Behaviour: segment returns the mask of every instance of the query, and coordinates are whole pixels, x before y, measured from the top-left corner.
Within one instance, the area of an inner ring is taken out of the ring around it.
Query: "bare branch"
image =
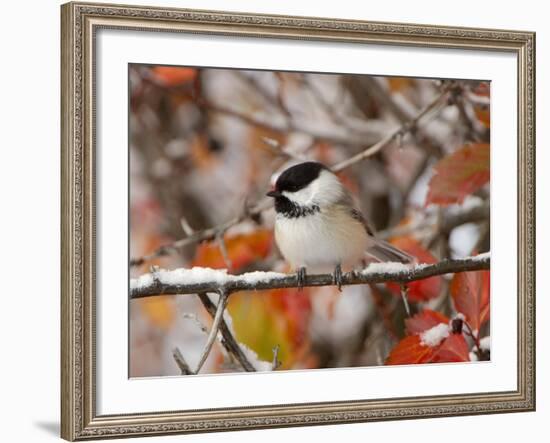
[[[226,268],[230,269],[232,267],[232,263],[228,252],[224,237],[224,233],[220,233],[216,235],[216,240],[218,244],[220,251],[221,254],[225,264]]]
[[[179,250],[185,246],[195,243],[216,238],[217,235],[223,234],[226,230],[242,221],[246,218],[244,214],[230,220],[225,223],[215,227],[196,232],[182,239],[167,245],[162,246],[150,254],[130,260],[130,267],[139,266],[153,259],[168,255]]]
[[[221,343],[230,355],[231,355],[238,361],[245,371],[250,372],[255,372],[256,370],[245,355],[222,316],[220,321],[219,330],[222,336]],[[203,305],[209,314],[214,318],[216,314],[216,306],[205,293],[200,293],[198,296]]]
[[[271,152],[278,155],[293,159],[300,162],[306,161],[307,157],[305,155],[293,152],[292,151],[275,140],[267,137],[262,137],[262,140],[266,146],[270,148]]]
[[[208,330],[206,326],[201,322],[195,314],[189,313],[183,313],[181,318],[188,319],[194,322],[195,324],[203,333],[208,334]]]
[[[467,223],[475,223],[488,221],[490,216],[490,206],[488,201],[481,204],[454,211],[445,211],[439,220],[434,217],[425,217],[420,221],[403,226],[397,226],[393,228],[378,232],[377,237],[384,239],[393,237],[409,235],[427,228],[437,228],[438,232],[446,234],[450,233],[453,229]]]
[[[406,284],[401,284],[400,289],[402,300],[404,304],[405,310],[408,317],[412,316],[411,315],[411,312],[408,300],[408,288]]]
[[[191,227],[189,223],[185,217],[181,217],[180,220],[180,222],[182,229],[187,236],[191,236],[195,232],[193,228]]]
[[[278,355],[280,347],[278,344],[276,346],[272,348],[273,357],[272,362],[272,369],[273,371],[277,369],[281,364],[281,363],[278,359]]]
[[[225,290],[220,291],[220,295],[210,332],[208,336],[207,341],[204,347],[203,351],[196,368],[195,373],[199,373],[207,358],[210,353],[211,349],[216,338],[220,327],[221,321],[223,318],[223,314],[227,305],[229,295]]]
[[[408,120],[414,116],[417,112],[395,99],[392,93],[384,88],[377,79],[369,76],[365,76],[354,80],[361,82],[369,95],[382,104],[383,108],[387,109],[401,124],[406,124]],[[443,149],[440,143],[431,131],[429,127],[426,127],[414,132],[413,136],[416,140],[416,145],[426,152],[426,157],[433,155],[437,157],[442,157]],[[452,89],[451,83],[448,83],[448,90]]]
[[[297,287],[298,283],[297,275],[258,272],[249,274],[235,275],[229,275],[222,271],[209,270],[210,274],[214,276],[213,280],[199,281],[192,277],[193,270],[178,269],[174,271],[158,271],[152,279],[150,273],[131,281],[130,299],[167,294],[190,294],[225,291],[230,293],[237,291],[247,290],[251,291]],[[473,257],[443,260],[434,264],[404,265],[393,264],[389,266],[385,263],[372,263],[363,271],[346,273],[342,277],[342,285],[348,285],[367,284],[389,282],[406,283],[437,275],[486,269],[490,269],[490,254],[486,253]],[[312,287],[333,285],[333,274],[328,274],[306,275],[304,286]],[[190,278],[192,282],[187,282]]]
[[[194,374],[185,360],[181,352],[177,346],[173,350],[173,357],[178,366],[180,370],[182,375],[190,375]]]
[[[399,137],[410,131],[415,129],[422,119],[431,113],[436,114],[440,109],[446,105],[446,101],[449,90],[449,87],[445,87],[440,94],[412,119],[401,126],[373,145],[348,159],[341,162],[335,165],[331,168],[333,172],[338,172],[370,156],[374,155]]]

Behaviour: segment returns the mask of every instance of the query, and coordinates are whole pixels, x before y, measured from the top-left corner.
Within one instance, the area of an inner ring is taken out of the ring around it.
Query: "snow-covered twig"
[[[131,280],[130,289],[130,298],[134,299],[151,296],[167,294],[204,294],[209,292],[218,293],[223,290],[229,293],[245,290],[251,291],[297,287],[299,283],[295,274],[290,275],[272,272],[253,272],[240,275],[227,274],[227,270],[215,270],[207,268],[191,268],[193,269],[160,270],[152,274],[145,274],[138,278]],[[404,284],[438,275],[461,272],[481,270],[490,268],[490,253],[484,253],[476,256],[464,258],[443,260],[434,264],[407,265],[398,263],[372,263],[363,270],[344,274],[342,280],[343,285],[350,285],[392,282]],[[312,287],[333,285],[333,274],[306,275],[304,286]]]

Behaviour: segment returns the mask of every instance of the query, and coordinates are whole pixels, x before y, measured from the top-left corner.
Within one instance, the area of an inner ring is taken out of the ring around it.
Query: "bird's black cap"
[[[301,190],[313,181],[318,178],[322,170],[328,170],[328,168],[322,164],[317,162],[305,162],[292,166],[281,173],[276,182],[274,191],[270,192],[271,196],[275,197],[283,191],[294,192]]]

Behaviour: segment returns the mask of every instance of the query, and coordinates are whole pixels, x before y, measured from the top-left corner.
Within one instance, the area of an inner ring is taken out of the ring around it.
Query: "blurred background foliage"
[[[489,148],[490,126],[489,83],[474,81],[448,81],[409,78],[212,69],[163,66],[130,65],[130,258],[143,257],[194,232],[221,225],[242,214],[264,197],[276,172],[306,158],[332,165],[353,156],[403,124],[406,129],[398,139],[373,156],[338,173],[380,235],[429,264],[447,257],[459,257],[489,250]],[[401,298],[401,288],[395,284],[346,287],[341,294],[333,287],[279,290],[232,294],[225,317],[239,342],[261,361],[272,361],[274,347],[278,347],[279,369],[343,367],[431,361],[463,361],[473,358],[469,351],[489,330],[488,272],[452,281],[445,277],[434,277],[408,284],[408,297],[414,317],[408,319]],[[130,308],[130,376],[174,375],[179,373],[171,351],[177,345],[192,366],[199,358],[211,319],[195,296],[163,296],[131,301]],[[269,209],[254,217],[247,217],[207,241],[191,243],[170,254],[135,262],[131,268],[132,278],[150,270],[151,265],[169,268],[200,266],[227,269],[236,274],[254,270],[290,271],[276,248],[272,234],[274,211]],[[459,311],[476,330],[457,345],[455,336],[428,352],[418,342],[419,332],[454,318]],[[208,374],[241,370],[217,342],[202,371]],[[416,126],[405,125],[446,89],[443,104]]]

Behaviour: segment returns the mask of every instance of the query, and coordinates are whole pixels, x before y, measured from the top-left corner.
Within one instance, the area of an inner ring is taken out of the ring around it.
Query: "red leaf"
[[[469,349],[466,340],[462,334],[452,334],[435,347],[422,344],[420,335],[410,335],[401,340],[392,350],[385,363],[387,365],[415,364],[430,363],[465,362],[470,361],[469,354]]]
[[[430,181],[426,205],[432,203],[444,205],[455,203],[461,203],[466,196],[476,191],[488,182],[490,178],[490,145],[485,143],[479,143],[465,146],[461,148],[439,161],[435,166],[435,174]]]
[[[426,301],[436,297],[440,294],[441,286],[441,277],[436,276],[412,282],[407,284],[408,290],[408,300],[412,302]],[[436,263],[437,261],[434,256],[421,245],[418,241],[411,237],[400,237],[392,239],[391,243],[395,246],[412,255],[417,258],[419,263]],[[397,295],[401,294],[401,290],[399,285],[394,283],[388,283],[387,286],[391,291]]]
[[[469,354],[469,349],[466,340],[462,334],[452,334],[444,340],[439,346],[435,352],[430,362],[438,363],[447,362],[463,362],[470,361]]]
[[[479,331],[482,325],[489,319],[490,311],[490,271],[475,271],[473,272],[465,272],[455,274],[450,285],[450,290],[456,310],[464,315],[473,330]]]
[[[428,309],[424,309],[422,312],[418,313],[412,317],[405,320],[406,331],[410,335],[419,334],[441,323],[445,324],[449,324],[449,319],[444,315],[436,311]]]
[[[421,340],[419,335],[412,335],[404,338],[393,348],[385,363],[387,365],[416,364],[429,362],[434,357],[434,348],[421,344]]]

